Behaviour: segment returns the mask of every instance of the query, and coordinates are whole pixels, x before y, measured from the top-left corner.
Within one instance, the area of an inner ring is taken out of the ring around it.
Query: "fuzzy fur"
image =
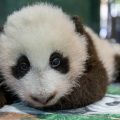
[[[104,96],[106,90],[107,82],[112,80],[113,75],[115,70],[114,65],[114,56],[117,50],[112,49],[112,45],[106,41],[102,40],[102,42],[99,37],[87,27],[83,27],[78,18],[71,19],[71,17],[65,14],[60,8],[47,4],[40,4],[26,7],[14,13],[8,17],[7,21],[4,26],[4,32],[0,36],[0,68],[1,72],[5,79],[3,82],[13,90],[18,96],[21,100],[26,102],[35,107],[45,107],[52,106],[49,108],[61,109],[74,108],[84,106],[92,103],[100,99]],[[49,59],[51,54],[56,51],[59,51],[63,56],[68,58],[69,60],[70,69],[68,73],[63,74],[53,69],[49,66]],[[32,67],[28,73],[22,78],[18,81],[11,73],[11,66],[15,65],[18,58],[21,54],[25,54],[28,58]],[[54,93],[55,97],[46,104],[45,105],[41,103],[35,101],[29,96],[33,95],[38,97],[38,99],[44,99]]]

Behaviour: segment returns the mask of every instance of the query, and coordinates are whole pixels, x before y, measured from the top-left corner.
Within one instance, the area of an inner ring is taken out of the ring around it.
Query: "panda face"
[[[9,16],[4,28],[4,33],[1,34],[0,38],[1,42],[0,47],[0,67],[1,71],[4,75],[6,84],[20,97],[20,99],[34,106],[39,107],[45,107],[50,105],[54,105],[57,101],[66,95],[71,93],[73,87],[75,87],[77,83],[75,80],[83,74],[84,70],[84,65],[87,58],[86,42],[84,37],[79,35],[75,31],[75,27],[71,19],[67,15],[63,13],[61,9],[49,5],[39,4],[41,5],[36,5],[29,7],[24,8],[20,11],[14,13],[13,15]]]
[[[61,79],[61,82],[64,80],[63,83],[60,83],[59,81],[58,83],[63,84],[66,86],[68,85],[68,87],[71,86],[72,82],[71,80],[70,83],[64,79],[66,78],[68,79],[67,76],[68,76],[67,73],[69,73],[69,61],[68,57],[64,57],[60,52],[53,52],[53,53],[49,55],[49,58],[47,62],[48,65],[43,69],[47,69],[43,72],[38,66],[37,70],[32,64],[32,60],[29,60],[27,55],[23,55],[21,54],[16,60],[15,64],[10,67],[11,74],[15,79],[16,77],[16,81],[21,82],[25,82],[22,84],[28,84],[28,86],[27,90],[31,89],[31,92],[29,96],[29,100],[33,100],[31,101],[26,100],[31,104],[40,105],[46,105],[57,95],[57,91],[56,89],[60,87],[60,85],[58,85],[56,80],[54,79],[59,79],[57,80]],[[57,88],[55,89],[54,87],[57,85]],[[53,76],[56,76],[56,78],[53,78]],[[34,88],[30,88],[31,85]],[[38,92],[37,94],[37,90],[41,90]],[[63,87],[65,91],[66,88]],[[37,80],[33,82],[33,80]],[[33,102],[36,102],[36,103],[31,103]],[[30,84],[28,83],[29,81],[30,83]],[[32,85],[33,83],[34,87]],[[51,87],[49,86],[50,84],[51,86]],[[37,72],[38,74],[35,73]],[[37,85],[39,84],[40,86]],[[43,89],[42,87],[43,84]],[[69,89],[71,89],[70,87]],[[48,91],[46,90],[50,90]],[[58,78],[57,77],[58,75]],[[51,90],[51,93],[50,91]]]

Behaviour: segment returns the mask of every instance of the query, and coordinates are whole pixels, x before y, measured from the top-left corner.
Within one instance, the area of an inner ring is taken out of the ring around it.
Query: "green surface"
[[[117,95],[117,94],[120,95],[120,85],[116,85],[118,84],[114,85],[110,85],[108,88],[107,93]]]
[[[110,115],[111,114],[99,115],[65,115],[57,114],[53,114],[51,115],[41,116],[37,117],[42,119],[49,120],[120,120],[120,115],[114,115],[116,114]]]
[[[6,20],[7,16],[13,12],[14,11],[19,9],[24,6],[36,3],[37,2],[46,2],[54,4],[59,6],[63,8],[64,11],[71,15],[77,15],[81,16],[81,20],[85,22],[84,23],[92,27],[95,31],[99,31],[99,22],[100,24],[99,20],[100,16],[98,15],[100,15],[99,10],[100,4],[100,0],[0,0],[0,25],[2,25]]]
[[[44,116],[39,116],[36,118],[23,118],[20,120],[120,120],[120,115],[111,114],[110,116],[110,114],[100,115],[64,115],[56,114],[53,114]]]

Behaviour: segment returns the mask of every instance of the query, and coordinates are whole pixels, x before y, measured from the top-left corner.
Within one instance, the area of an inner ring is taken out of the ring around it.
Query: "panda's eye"
[[[66,73],[69,71],[69,61],[67,57],[63,57],[63,55],[62,54],[58,52],[55,52],[51,54],[49,63],[51,67],[52,68],[60,72],[65,74]]]
[[[27,70],[29,66],[28,63],[24,62],[21,62],[20,64],[20,68],[22,71],[26,71]]]
[[[58,57],[54,58],[51,62],[51,67],[54,67],[52,68],[58,67],[61,63],[61,58]]]
[[[28,56],[22,55],[18,58],[18,59],[15,66],[12,67],[12,73],[15,78],[19,79],[25,76],[26,73],[27,75],[27,73],[30,69],[30,63],[27,57]]]

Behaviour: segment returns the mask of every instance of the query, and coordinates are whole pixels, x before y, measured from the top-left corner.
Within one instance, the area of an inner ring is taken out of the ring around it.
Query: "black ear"
[[[0,32],[3,32],[3,26],[0,26]]]
[[[82,24],[79,16],[73,16],[72,19],[75,24],[76,30],[76,32],[78,32],[82,34],[82,36],[85,32],[83,24]]]

